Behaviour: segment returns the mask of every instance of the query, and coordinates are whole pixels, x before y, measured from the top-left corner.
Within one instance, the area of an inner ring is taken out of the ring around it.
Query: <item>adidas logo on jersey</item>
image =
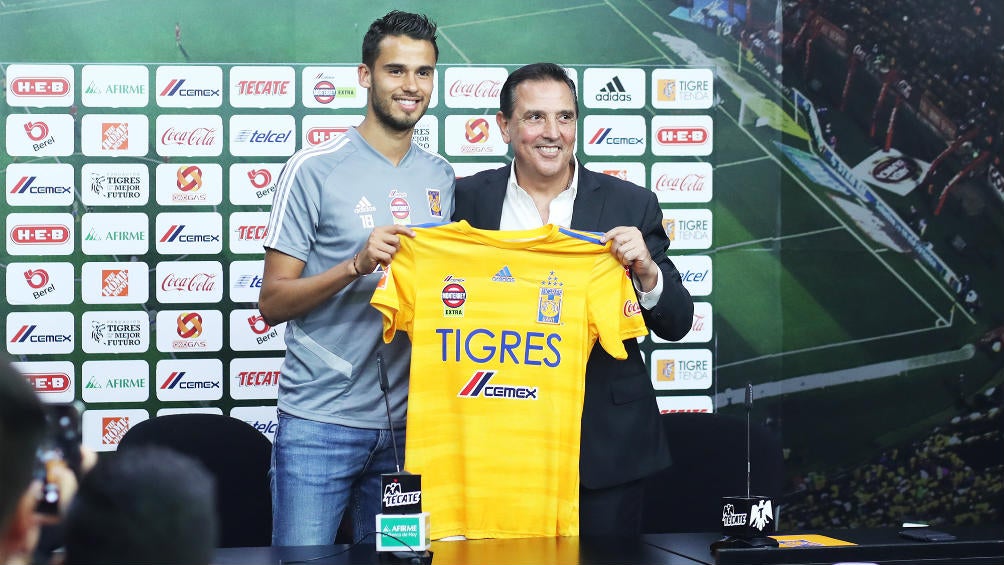
[[[354,214],[359,214],[371,212],[375,212],[377,210],[365,196],[359,200],[354,209]]]
[[[506,265],[501,268],[491,279],[493,282],[510,283],[515,283],[516,281],[512,275],[508,266]]]

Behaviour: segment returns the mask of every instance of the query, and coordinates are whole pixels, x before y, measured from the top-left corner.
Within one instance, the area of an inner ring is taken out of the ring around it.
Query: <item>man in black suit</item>
[[[648,328],[664,339],[679,340],[692,328],[693,302],[667,252],[669,244],[657,199],[651,191],[607,175],[592,172],[579,165],[574,157],[578,105],[574,84],[559,65],[538,62],[513,71],[502,88],[497,121],[515,156],[512,165],[457,180],[453,220],[467,220],[473,227],[485,229],[528,229],[550,223],[581,230],[603,232],[616,258],[630,270]],[[624,362],[613,359],[597,343],[590,355],[586,371],[580,459],[580,534],[639,534],[644,478],[668,466],[671,460],[662,429],[650,377],[636,340],[625,340],[628,357]]]

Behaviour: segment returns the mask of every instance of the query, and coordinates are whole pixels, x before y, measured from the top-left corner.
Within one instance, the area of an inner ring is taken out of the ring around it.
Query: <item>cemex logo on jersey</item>
[[[490,386],[489,381],[496,375],[496,371],[479,370],[475,372],[471,379],[465,384],[457,396],[463,398],[475,398],[481,396],[488,398],[499,398],[537,400],[538,387],[532,387],[495,384]]]

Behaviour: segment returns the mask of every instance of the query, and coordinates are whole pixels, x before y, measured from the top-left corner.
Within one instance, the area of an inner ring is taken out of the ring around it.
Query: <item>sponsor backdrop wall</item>
[[[284,326],[268,327],[256,309],[262,271],[261,241],[278,172],[293,151],[330,140],[361,120],[367,94],[355,81],[359,46],[368,23],[393,7],[428,12],[440,25],[440,58],[432,107],[415,129],[415,142],[448,158],[460,177],[510,161],[494,119],[499,88],[511,69],[545,59],[566,65],[581,101],[577,156],[588,168],[623,177],[658,194],[671,244],[670,252],[696,302],[693,329],[679,344],[649,336],[641,341],[662,411],[716,412],[744,418],[742,390],[754,384],[753,419],[778,432],[785,447],[789,486],[780,527],[893,525],[908,515],[941,523],[1002,521],[1000,391],[1002,302],[999,290],[1004,271],[1001,201],[990,187],[999,168],[965,179],[936,215],[923,178],[936,165],[950,178],[962,165],[937,156],[954,140],[930,105],[899,105],[898,129],[882,103],[880,71],[865,67],[847,81],[850,45],[799,2],[641,2],[637,0],[461,3],[295,1],[278,6],[257,0],[123,2],[117,1],[8,0],[0,4],[0,22],[2,213],[5,243],[0,282],[6,349],[48,402],[82,401],[85,444],[109,452],[137,421],[172,412],[212,411],[235,415],[272,437]],[[376,206],[420,205],[419,195],[390,195]],[[928,101],[931,93],[917,86],[914,98]],[[365,202],[356,217],[367,222]]]

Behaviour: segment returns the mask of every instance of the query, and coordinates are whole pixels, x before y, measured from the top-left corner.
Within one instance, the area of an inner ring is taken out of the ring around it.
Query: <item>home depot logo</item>
[[[129,148],[128,123],[122,122],[114,122],[110,123],[102,123],[101,128],[101,148],[106,151],[110,151],[125,150]]]

